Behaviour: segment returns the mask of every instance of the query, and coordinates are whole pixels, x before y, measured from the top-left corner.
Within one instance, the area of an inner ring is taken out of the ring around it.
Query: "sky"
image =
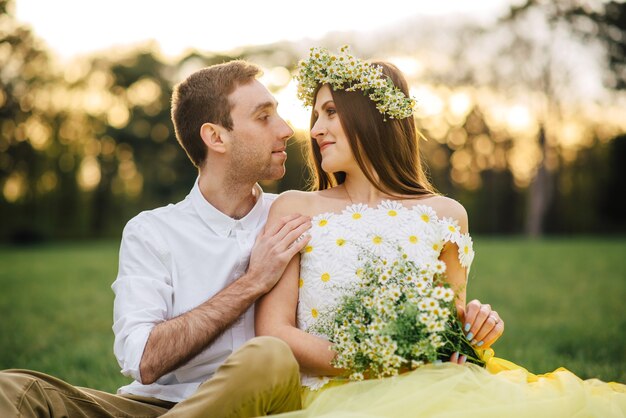
[[[386,0],[382,1],[354,0],[316,0],[305,2],[294,0],[271,0],[261,1],[239,0],[179,0],[175,1],[155,0],[119,0],[97,1],[73,0],[16,0],[15,13],[18,21],[30,25],[38,36],[62,59],[123,46],[130,46],[154,39],[165,56],[176,58],[189,49],[219,52],[245,46],[263,44],[284,40],[295,41],[303,39],[315,40],[332,31],[361,31],[381,29],[416,15],[439,16],[454,13],[458,13],[486,20],[492,19],[508,7],[510,0]]]

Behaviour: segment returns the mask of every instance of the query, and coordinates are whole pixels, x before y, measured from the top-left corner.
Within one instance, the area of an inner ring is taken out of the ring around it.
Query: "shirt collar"
[[[220,211],[208,202],[204,197],[199,188],[199,182],[197,179],[190,193],[193,206],[200,217],[216,234],[223,237],[227,237],[233,229],[252,230],[257,227],[262,217],[264,204],[263,191],[259,185],[255,183],[254,188],[257,195],[257,199],[255,204],[248,214],[238,220],[234,219]]]

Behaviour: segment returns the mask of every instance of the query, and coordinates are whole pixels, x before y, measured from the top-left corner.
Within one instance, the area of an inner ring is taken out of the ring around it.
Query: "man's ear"
[[[203,141],[206,145],[211,151],[220,153],[224,153],[226,150],[225,142],[223,136],[226,132],[225,128],[219,125],[211,123],[204,123],[200,129],[200,135]]]

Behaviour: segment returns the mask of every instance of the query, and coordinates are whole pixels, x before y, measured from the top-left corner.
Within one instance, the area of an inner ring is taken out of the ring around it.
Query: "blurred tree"
[[[606,148],[607,159],[601,160],[608,172],[606,177],[605,188],[600,190],[599,210],[597,212],[599,218],[603,221],[601,228],[602,232],[621,233],[626,233],[626,193],[624,193],[624,180],[626,177],[626,134],[623,134],[610,142]]]
[[[459,46],[458,54],[466,70],[457,72],[456,79],[466,83],[493,86],[502,97],[502,105],[506,106],[507,99],[518,104],[508,110],[509,124],[521,123],[529,116],[537,122],[534,130],[534,144],[529,143],[527,136],[509,132],[518,154],[520,147],[527,149],[525,162],[509,160],[508,164],[514,169],[515,165],[528,167],[524,171],[530,175],[527,197],[525,231],[530,237],[543,234],[546,218],[554,201],[557,186],[556,171],[563,165],[573,160],[583,138],[592,138],[597,132],[583,132],[591,127],[614,123],[594,111],[593,106],[610,105],[613,98],[612,89],[624,81],[624,3],[590,2],[575,0],[526,0],[523,4],[512,6],[509,13],[501,19],[495,27],[471,32]],[[586,140],[588,147],[593,142]],[[602,80],[610,82],[603,85]]]
[[[110,232],[141,210],[147,209],[180,199],[193,182],[197,172],[177,144],[170,118],[169,102],[172,86],[171,78],[175,70],[172,65],[161,62],[149,48],[132,52],[126,57],[102,64],[112,77],[109,89],[119,104],[122,117],[117,121],[115,117],[109,118],[104,127],[103,141],[112,140],[115,145],[111,158],[101,155],[101,164],[108,168],[98,188],[98,198],[94,200],[95,230],[102,233]]]
[[[393,35],[348,36],[357,55],[387,57],[406,71],[418,102],[417,121],[430,140],[421,144],[434,183],[441,192],[465,203],[475,233],[517,233],[527,231],[582,232],[624,230],[623,202],[619,198],[622,179],[623,141],[610,139],[624,133],[624,124],[618,127],[619,109],[608,100],[624,85],[624,2],[586,4],[573,0],[554,2],[531,0],[515,8],[494,27],[480,28],[457,23],[414,21]],[[250,59],[266,70],[262,80],[284,105],[291,102],[292,74],[298,58],[306,54],[309,44],[285,43],[242,48],[230,55],[195,51],[175,62],[163,62],[154,44],[76,59],[60,68],[31,30],[14,20],[11,0],[0,0],[0,220],[0,240],[54,237],[118,236],[125,222],[140,211],[183,199],[198,174],[175,139],[168,106],[173,85],[198,68],[236,58]],[[269,192],[307,188],[308,172],[305,166],[308,132],[303,130],[290,142],[286,176],[278,182],[262,183]],[[339,42],[334,34],[319,42],[331,48],[346,41],[344,35]]]
[[[57,81],[49,69],[50,58],[44,47],[29,28],[18,23],[14,16],[14,2],[10,0],[0,0],[0,211],[0,219],[4,219],[0,228],[0,237],[9,237],[18,241],[30,241],[37,240],[50,233],[54,220],[54,213],[39,213],[38,205],[46,205],[57,199],[51,192],[61,186],[67,186],[64,175],[73,171],[75,167],[69,158],[61,168],[51,156],[62,152],[62,147],[55,146],[52,139],[56,130],[56,115],[50,110],[44,97],[47,89]]]
[[[598,28],[599,36],[607,46],[609,61],[609,66],[612,70],[612,75],[609,75],[607,82],[611,86],[617,89],[626,89],[626,2],[610,1],[605,7],[605,13],[594,13],[590,16],[598,23]]]
[[[307,165],[308,147],[308,132],[296,132],[294,139],[290,140],[287,145],[288,158],[285,164],[286,170],[285,176],[277,182],[274,192],[282,192],[288,190],[309,190],[311,185],[309,181],[311,176]]]
[[[549,20],[554,23],[564,22],[571,27],[572,31],[575,35],[588,42],[600,42],[604,50],[604,58],[607,63],[604,74],[604,80],[607,87],[614,89],[626,89],[626,1],[604,0],[593,2],[578,0],[560,0],[555,2],[544,0],[526,0],[526,2],[516,7],[512,7],[509,14],[505,19],[514,19],[534,8],[540,8],[546,12]]]
[[[100,149],[109,151],[99,153],[98,160],[102,175],[92,198],[93,232],[99,235],[119,234],[121,226],[139,211],[182,200],[190,189],[197,175],[197,171],[177,142],[170,116],[170,102],[173,85],[185,78],[189,73],[206,66],[230,60],[237,57],[192,52],[176,63],[166,63],[157,58],[153,44],[146,47],[132,51],[126,56],[119,56],[112,60],[101,56],[93,59],[92,72],[104,71],[108,82],[105,87],[116,106],[97,122],[102,125],[102,132],[98,139],[101,144]]]

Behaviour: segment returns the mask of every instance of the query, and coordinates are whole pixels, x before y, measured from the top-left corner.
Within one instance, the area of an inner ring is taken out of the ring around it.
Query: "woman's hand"
[[[461,307],[457,307],[459,318],[462,322],[464,331],[468,340],[477,348],[484,349],[488,348],[503,334],[504,328],[504,323],[496,311],[492,310],[490,304],[483,304],[476,300],[472,300],[465,308]],[[449,359],[450,362],[463,365],[466,361],[466,356],[455,351]]]
[[[496,311],[492,309],[489,304],[483,304],[477,300],[472,300],[465,308],[457,307],[460,321],[461,319],[464,331],[468,340],[477,348],[484,349],[491,347],[504,332],[504,323]]]

